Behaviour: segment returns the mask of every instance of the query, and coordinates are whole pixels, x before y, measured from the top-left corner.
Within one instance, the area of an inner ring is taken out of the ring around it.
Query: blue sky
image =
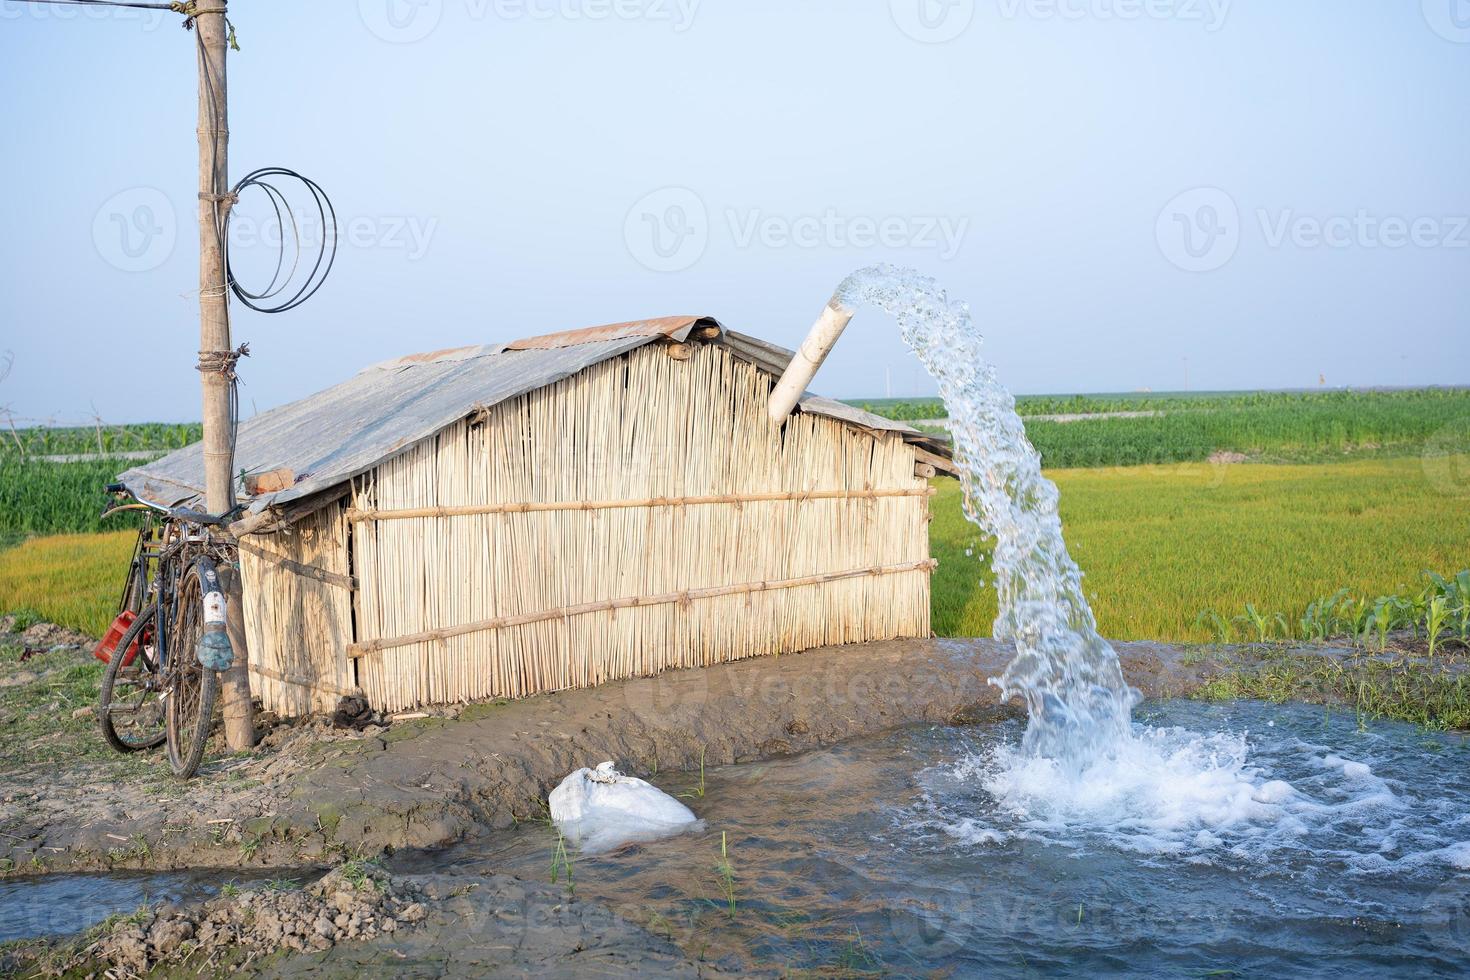
[[[242,367],[246,414],[301,396],[393,355],[653,315],[700,312],[779,343],[795,344],[845,272],[881,260],[919,267],[969,301],[1004,380],[1018,393],[1182,388],[1224,388],[1470,382],[1470,0],[506,0],[351,0],[293,4],[238,0],[230,6],[243,51],[231,56],[231,177],[261,166],[290,166],[321,182],[335,202],[344,237],[330,281],[306,306],[276,317],[235,308],[235,334],[254,350]],[[15,355],[0,401],[22,419],[184,420],[198,417],[193,43],[173,15],[0,3],[8,233],[0,238],[0,349]],[[926,394],[933,389],[883,316],[860,313],[814,387],[837,396]],[[242,267],[261,268],[262,199],[238,210]]]

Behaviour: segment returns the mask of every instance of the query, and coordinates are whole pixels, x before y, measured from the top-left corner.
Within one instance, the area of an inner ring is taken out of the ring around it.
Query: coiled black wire
[[[277,167],[267,167],[250,172],[230,190],[232,204],[225,216],[221,237],[227,284],[234,294],[247,308],[264,313],[281,313],[292,309],[309,299],[323,284],[334,263],[337,244],[336,215],[330,199],[317,183],[293,170]],[[231,263],[228,228],[235,207],[241,194],[251,188],[257,188],[265,193],[274,211],[282,236],[281,246],[271,279],[261,291],[252,291],[241,284]],[[271,178],[295,180],[307,189],[318,212],[323,237],[310,271],[294,291],[287,292],[296,280],[302,257],[301,230],[285,196]],[[287,250],[285,234],[289,219],[295,251],[289,268],[282,276]]]

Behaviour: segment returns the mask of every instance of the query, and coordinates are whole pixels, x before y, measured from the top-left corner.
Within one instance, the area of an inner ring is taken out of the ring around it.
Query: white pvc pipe
[[[778,426],[784,423],[853,316],[855,311],[834,296],[824,308],[821,314],[800,346],[772,392],[768,405],[768,413],[772,424]]]

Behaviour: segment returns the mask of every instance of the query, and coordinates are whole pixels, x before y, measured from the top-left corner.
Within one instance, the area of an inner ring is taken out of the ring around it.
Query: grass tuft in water
[[[730,918],[735,918],[737,910],[737,903],[735,893],[735,871],[729,858],[727,836],[727,832],[721,832],[720,862],[716,866],[716,871],[719,876],[722,894],[726,903],[727,913]]]
[[[699,760],[698,783],[690,790],[680,794],[680,798],[698,798],[702,799],[705,795],[706,790],[705,767],[706,747],[701,747]]]
[[[572,859],[567,848],[565,836],[558,827],[557,832],[557,838],[553,851],[550,869],[550,880],[553,885],[565,880],[568,898],[575,898],[574,868]]]

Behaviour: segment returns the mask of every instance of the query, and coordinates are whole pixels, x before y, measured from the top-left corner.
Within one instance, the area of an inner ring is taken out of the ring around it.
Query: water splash
[[[936,381],[950,416],[954,459],[960,476],[965,516],[997,539],[991,563],[1000,606],[993,635],[1015,643],[1016,655],[998,681],[1004,695],[1023,697],[1030,715],[1022,746],[1026,754],[1048,758],[1073,774],[1113,754],[1130,738],[1130,714],[1139,694],[1125,683],[1116,653],[1097,633],[1095,620],[1082,591],[1082,574],[1066,550],[1058,510],[1059,491],[1042,475],[1040,457],[1027,438],[1012,395],[1002,386],[981,352],[982,339],[964,303],[951,300],[937,281],[901,267],[882,265],[856,271],[839,285],[833,300],[852,309],[870,305],[895,316],[903,337]]]

